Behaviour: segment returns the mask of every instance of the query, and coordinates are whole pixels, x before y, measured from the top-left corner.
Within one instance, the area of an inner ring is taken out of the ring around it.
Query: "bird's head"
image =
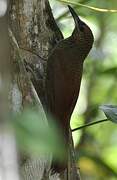
[[[94,38],[91,30],[87,24],[82,21],[72,7],[68,5],[69,9],[71,13],[75,23],[75,27],[73,32],[72,35],[74,41],[79,44],[81,42],[83,44],[87,45],[87,48],[90,50],[93,44],[94,40]]]

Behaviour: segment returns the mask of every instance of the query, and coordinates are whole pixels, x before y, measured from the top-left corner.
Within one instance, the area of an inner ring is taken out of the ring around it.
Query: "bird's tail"
[[[68,165],[68,153],[69,155],[68,151],[69,151],[68,141],[69,137],[68,139],[69,135],[68,134],[68,129],[64,129],[63,136],[64,148],[64,152],[62,158],[60,160],[56,159],[53,157],[52,164],[51,165],[51,169],[53,173],[58,173],[62,172],[66,170]]]

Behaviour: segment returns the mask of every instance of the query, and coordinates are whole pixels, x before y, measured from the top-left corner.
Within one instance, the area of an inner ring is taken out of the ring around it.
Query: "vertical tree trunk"
[[[27,105],[32,104],[30,105],[36,104],[42,111],[42,116],[46,123],[46,117],[41,104],[45,105],[45,88],[44,88],[46,68],[46,61],[49,53],[59,40],[60,41],[63,37],[56,24],[54,20],[48,0],[10,0],[9,23],[9,31],[11,43],[11,55],[12,77],[11,95],[12,111],[18,112]],[[33,157],[29,157],[25,164],[21,167],[21,175],[22,175],[21,179],[26,180],[53,179],[59,179],[58,175],[50,176],[48,169],[50,165],[51,155],[48,157],[41,157],[37,158]],[[71,163],[68,174],[61,175],[61,179],[70,179],[79,180],[79,177],[74,167],[74,163]],[[31,78],[33,86],[27,74],[24,64],[24,59],[26,63],[31,66]],[[72,162],[73,159],[71,155],[70,161]],[[73,151],[73,146],[71,142],[71,146]],[[70,140],[72,139],[70,135]],[[37,91],[38,97],[36,94]],[[40,97],[41,103],[39,100]]]
[[[19,180],[19,176],[17,158],[17,152],[16,148],[15,137],[13,131],[13,130],[9,125],[10,120],[8,106],[8,100],[10,80],[10,65],[9,61],[10,57],[9,48],[8,29],[7,14],[7,0],[5,1],[1,1],[0,4],[0,179],[3,180],[7,180],[12,179]],[[3,14],[1,13],[4,12]]]

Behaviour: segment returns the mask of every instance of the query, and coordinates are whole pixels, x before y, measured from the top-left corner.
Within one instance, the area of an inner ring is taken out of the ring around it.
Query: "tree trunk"
[[[12,112],[20,112],[25,107],[31,105],[31,106],[36,105],[40,110],[41,108],[42,116],[47,126],[47,120],[43,108],[46,103],[45,100],[45,78],[46,70],[47,58],[50,52],[57,42],[61,40],[63,37],[54,20],[48,0],[10,0],[9,21],[9,30],[11,49],[11,56],[10,60],[11,72],[11,80],[10,101],[12,105]],[[42,157],[28,157],[28,159],[20,168],[21,175],[21,179],[26,180],[57,179],[61,179],[80,180],[79,176],[74,165],[74,160],[73,162],[74,154],[71,133],[70,134],[70,156],[68,172],[60,175],[55,173],[52,177],[49,171],[51,160],[51,155]],[[30,79],[28,74],[24,65],[25,61],[27,69],[30,73]]]
[[[12,179],[19,180],[19,176],[17,158],[17,154],[15,138],[13,130],[9,125],[10,119],[8,107],[9,106],[8,99],[9,92],[10,86],[10,70],[9,72],[10,66],[9,60],[10,58],[9,46],[8,31],[7,12],[7,1],[2,1],[4,0],[0,1],[0,179],[3,180],[7,180]]]

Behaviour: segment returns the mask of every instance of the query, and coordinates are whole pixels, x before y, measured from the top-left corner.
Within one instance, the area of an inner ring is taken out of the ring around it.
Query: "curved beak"
[[[76,26],[77,30],[80,30],[81,32],[82,28],[82,22],[77,14],[74,10],[69,4],[68,7],[70,11],[70,13],[71,13],[75,23],[75,28]]]

